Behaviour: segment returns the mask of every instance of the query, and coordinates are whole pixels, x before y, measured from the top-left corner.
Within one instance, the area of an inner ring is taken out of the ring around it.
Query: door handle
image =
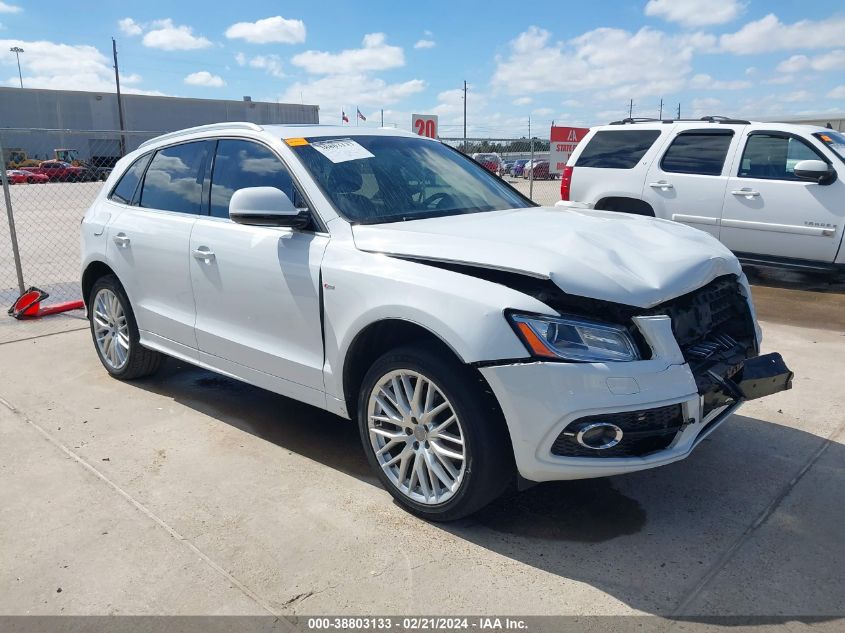
[[[199,260],[203,260],[205,263],[209,263],[215,258],[215,254],[211,250],[206,247],[200,247],[193,250],[192,253],[193,257]]]
[[[129,246],[131,239],[121,232],[114,236],[113,239],[114,243],[123,248]]]
[[[760,197],[760,192],[756,191],[749,188],[741,188],[743,189],[735,190],[731,191],[731,194],[737,196],[744,196],[748,198]]]
[[[663,181],[656,182],[650,183],[649,182],[649,186],[653,188],[665,190],[669,190],[674,189],[673,184]]]

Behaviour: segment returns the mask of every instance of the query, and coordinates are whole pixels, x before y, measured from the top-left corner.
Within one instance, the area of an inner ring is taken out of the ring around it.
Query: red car
[[[81,167],[77,167],[62,161],[51,160],[42,162],[36,167],[28,167],[23,169],[31,173],[45,175],[50,181],[73,182],[88,180],[87,174],[87,170]]]
[[[500,156],[495,153],[477,153],[472,155],[472,158],[490,172],[500,176],[504,171],[504,164]]]
[[[554,179],[555,175],[550,173],[549,166],[549,162],[544,160],[539,161],[535,161],[534,164],[527,168],[523,173],[523,177],[526,178],[533,177],[534,180],[543,180]]]
[[[7,170],[6,173],[8,180],[10,184],[42,184],[48,182],[49,178],[45,175],[24,170],[16,170]]]

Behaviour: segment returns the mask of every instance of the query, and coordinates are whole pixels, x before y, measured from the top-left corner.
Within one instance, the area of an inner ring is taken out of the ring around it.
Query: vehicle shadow
[[[681,614],[676,611],[711,568],[719,565],[722,554],[741,539],[825,442],[818,436],[767,421],[736,415],[705,441],[689,459],[669,466],[619,477],[541,484],[520,493],[511,492],[469,519],[437,526],[448,533],[511,559],[565,579],[592,585],[638,611],[689,621],[706,621],[714,616],[785,613],[795,616],[843,615],[841,570],[845,562],[845,540],[808,539],[822,526],[825,533],[842,530],[832,525],[845,507],[845,475],[840,471],[830,483],[836,509],[829,515],[790,513],[788,522],[766,521],[766,538],[775,543],[792,542],[792,549],[787,558],[747,566],[731,577],[719,576],[722,593],[701,604],[692,601]],[[174,399],[179,403],[267,441],[378,487],[361,450],[349,450],[360,443],[355,425],[326,412],[219,375],[169,359],[155,378],[134,383],[142,388]],[[792,587],[772,584],[806,581],[807,575],[829,580],[811,583],[812,591],[796,589],[796,606],[783,604]],[[834,442],[825,451],[835,463],[845,463],[845,446]],[[321,428],[319,438],[312,431]]]

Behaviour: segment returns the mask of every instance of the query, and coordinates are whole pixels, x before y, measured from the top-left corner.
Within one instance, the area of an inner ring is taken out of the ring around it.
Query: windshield
[[[844,162],[845,162],[845,135],[831,130],[820,133],[815,133],[814,136],[820,140]]]
[[[320,137],[303,140],[288,139],[288,143],[340,214],[351,222],[367,224],[413,220],[422,218],[530,207],[534,204],[481,166],[452,149],[438,142],[410,137],[390,136],[357,136],[353,138],[335,137]]]

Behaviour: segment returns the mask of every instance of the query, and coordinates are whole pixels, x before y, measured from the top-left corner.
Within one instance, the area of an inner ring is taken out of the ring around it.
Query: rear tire
[[[370,465],[383,485],[404,509],[422,518],[433,521],[453,521],[474,513],[492,501],[504,491],[513,478],[513,454],[505,423],[492,395],[485,391],[482,379],[470,368],[445,354],[438,354],[418,346],[407,346],[390,351],[376,360],[364,378],[358,402],[358,421],[361,440]]]
[[[88,302],[90,329],[95,348],[102,364],[112,377],[122,380],[131,380],[152,375],[157,371],[161,363],[162,357],[160,353],[143,347],[140,343],[139,330],[128,298],[118,279],[113,275],[106,275],[96,280],[90,293]]]

